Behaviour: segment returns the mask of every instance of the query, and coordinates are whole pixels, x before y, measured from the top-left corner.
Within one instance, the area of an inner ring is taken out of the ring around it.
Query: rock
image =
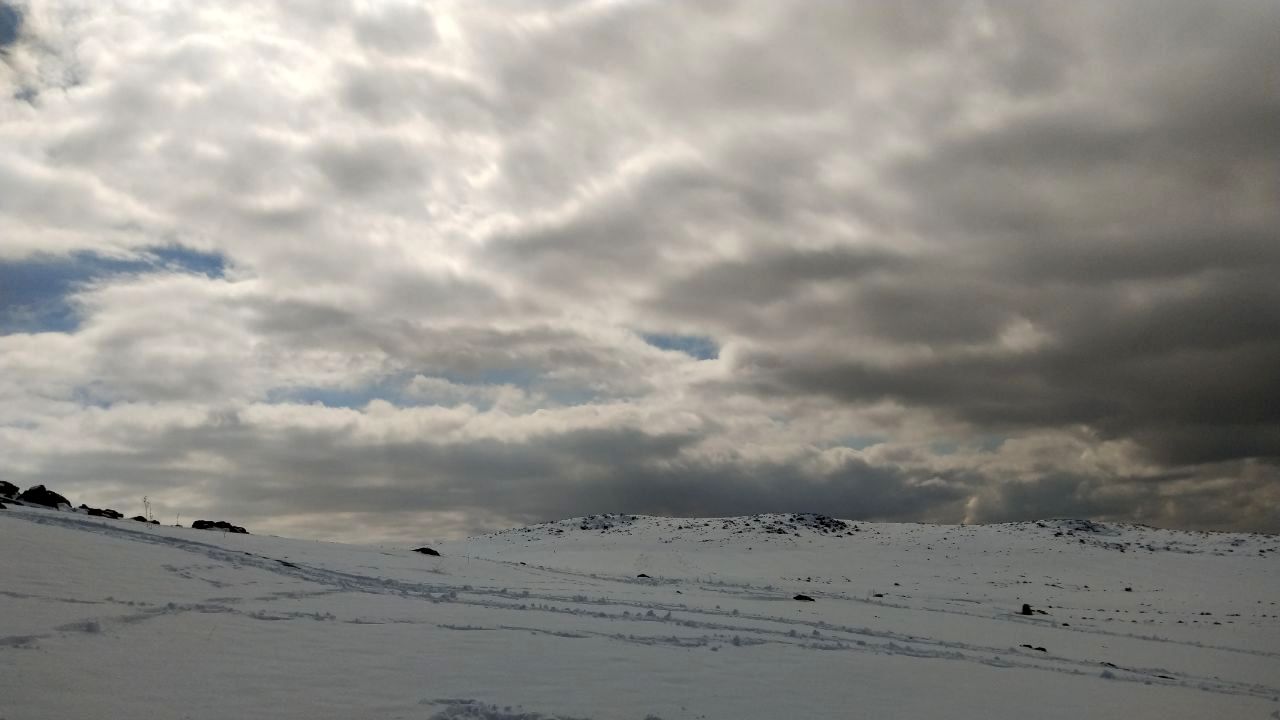
[[[649,574],[641,573],[636,576],[638,578],[650,578]]]
[[[0,503],[0,510],[5,509],[6,509],[6,506],[2,503]]]
[[[57,509],[60,505],[64,504],[70,507],[70,503],[66,498],[55,492],[48,490],[42,485],[38,485],[30,488],[18,495],[17,500],[28,503]]]
[[[1125,587],[1124,590],[1126,592],[1133,592],[1133,591],[1132,587]]]
[[[242,534],[249,534],[247,530],[243,527],[234,525],[226,521],[219,521],[197,520],[191,524],[192,529],[213,530],[220,530],[233,533]]]
[[[412,551],[422,554],[432,556],[440,556],[439,552],[431,548],[423,546],[423,547],[416,548]]]
[[[110,509],[87,508],[87,514],[94,517],[105,517],[111,519],[119,519],[123,517],[123,515],[117,511]]]
[[[815,599],[809,596],[802,594],[796,594],[793,599],[797,601],[815,602]]]
[[[1023,603],[1020,613],[1021,615],[1028,616],[1033,615],[1033,611],[1029,604]]]
[[[150,523],[151,524],[158,525],[160,524],[158,520],[153,519],[149,521]]]
[[[130,520],[146,523],[148,522],[147,518],[146,518],[142,516],[135,516],[129,519],[132,519]]]
[[[6,481],[0,481],[0,496],[11,498],[16,498],[19,493],[19,487]]]

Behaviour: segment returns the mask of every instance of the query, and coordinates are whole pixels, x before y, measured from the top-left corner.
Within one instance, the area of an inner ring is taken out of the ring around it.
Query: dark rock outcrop
[[[192,529],[213,530],[220,530],[233,533],[242,534],[249,534],[247,530],[243,527],[234,525],[226,521],[219,521],[197,520],[191,524]]]
[[[0,481],[0,497],[12,498],[16,498],[19,493],[19,487],[7,481]]]
[[[412,551],[426,555],[433,556],[440,556],[439,552],[431,548],[423,546],[423,547],[416,548]]]
[[[130,520],[146,523],[148,522],[147,518],[146,518],[142,516],[135,516],[129,519],[132,519]]]
[[[58,508],[60,504],[72,505],[64,496],[47,489],[42,485],[38,485],[30,488],[18,495],[17,500],[22,502],[54,508]]]
[[[815,599],[807,595],[801,594],[796,594],[793,599],[798,601],[815,602]]]
[[[112,519],[119,519],[123,517],[122,514],[112,509],[105,509],[93,508],[83,504],[78,507],[91,517],[104,517]]]
[[[1020,615],[1029,616],[1034,614],[1029,604],[1024,603],[1020,611]]]
[[[636,576],[638,578],[650,578],[649,574],[641,573]]]
[[[2,503],[0,503],[0,510],[5,509],[6,509],[6,506]]]

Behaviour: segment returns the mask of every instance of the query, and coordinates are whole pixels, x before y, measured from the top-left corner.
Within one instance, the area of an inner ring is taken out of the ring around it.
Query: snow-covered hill
[[[793,514],[695,520],[619,515],[591,516],[433,545],[440,558],[402,548],[353,546],[159,526],[32,508],[0,509],[0,719],[57,718],[414,718],[418,719],[659,718],[1280,718],[1280,539],[1273,536],[1190,533],[1070,520],[974,527],[875,524]]]

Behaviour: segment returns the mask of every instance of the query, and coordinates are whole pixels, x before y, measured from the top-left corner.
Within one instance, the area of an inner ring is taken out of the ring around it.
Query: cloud
[[[215,14],[174,7],[0,6],[0,448],[14,482],[45,482],[93,503],[123,505],[146,493],[171,512],[216,514],[269,530],[344,539],[409,539],[605,510],[706,515],[809,508],[861,518],[988,522],[1067,514],[1200,528],[1280,530],[1275,494],[1280,470],[1280,297],[1274,287],[1280,264],[1280,135],[1275,3],[1103,2],[1002,7],[963,2],[928,8],[878,3],[783,5],[746,1],[700,4],[537,2],[504,7],[459,3],[224,3]]]

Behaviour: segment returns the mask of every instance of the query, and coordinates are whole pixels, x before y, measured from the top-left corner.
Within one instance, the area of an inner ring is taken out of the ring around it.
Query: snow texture
[[[860,523],[801,513],[700,520],[600,514],[456,541],[430,542],[439,558],[404,548],[354,546],[160,526],[15,505],[0,512],[0,718],[250,718],[476,720],[674,720],[700,718],[1269,718],[1280,708],[1280,587],[1275,536],[1195,533],[1071,520],[972,527]]]

